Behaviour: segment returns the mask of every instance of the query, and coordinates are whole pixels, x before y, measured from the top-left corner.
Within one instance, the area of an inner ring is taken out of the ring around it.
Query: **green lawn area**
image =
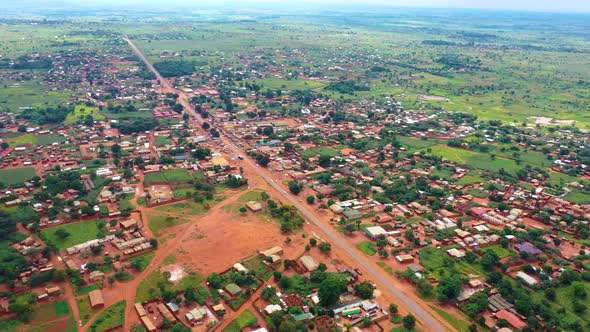
[[[155,146],[159,147],[163,147],[172,143],[170,139],[168,137],[164,136],[155,136],[154,142]]]
[[[45,135],[40,135],[35,137],[35,143],[38,145],[50,145],[54,143],[62,143],[66,141],[66,140],[63,136],[56,134],[43,134]]]
[[[433,247],[426,247],[419,252],[419,260],[421,265],[430,270],[433,271],[443,266],[444,266],[444,260],[447,254],[441,250]]]
[[[159,172],[149,173],[145,175],[144,181],[147,186],[155,182],[187,182],[194,179],[204,179],[204,175],[201,171],[194,172],[190,172],[185,169],[172,169]]]
[[[330,157],[334,157],[338,155],[339,152],[335,149],[331,147],[316,147],[312,148],[300,151],[301,155],[304,157],[312,157],[318,155],[326,155]]]
[[[431,154],[437,155],[448,160],[456,162],[461,164],[465,164],[478,169],[497,172],[501,169],[513,174],[519,169],[524,167],[524,161],[521,165],[517,165],[515,161],[510,159],[504,159],[498,156],[494,159],[490,158],[490,154],[477,152],[458,148],[451,147],[440,144],[429,147],[431,150]]]
[[[178,225],[188,222],[190,219],[173,216],[162,215],[156,214],[148,214],[148,224],[151,230],[156,236],[160,236],[160,231],[166,228]],[[164,206],[170,209],[169,206]]]
[[[503,248],[501,245],[497,244],[493,244],[495,245],[488,246],[484,248],[482,248],[482,251],[488,250],[492,250],[493,251],[501,258],[507,257],[507,256],[511,255],[511,251],[509,249]]]
[[[546,183],[554,186],[559,185],[561,185],[573,182],[579,182],[580,180],[579,178],[565,174],[556,172],[551,172],[549,173],[549,177],[546,182]]]
[[[473,188],[469,188],[467,191],[467,193],[475,197],[482,198],[486,198],[488,195],[489,194],[485,191]]]
[[[484,182],[485,180],[479,173],[475,171],[471,171],[456,181],[457,185],[467,185]]]
[[[326,83],[313,80],[299,79],[294,79],[290,80],[278,78],[267,78],[263,79],[253,80],[249,83],[255,83],[264,87],[261,90],[272,89],[301,90],[322,88],[327,85]]]
[[[565,199],[573,203],[580,204],[590,204],[590,194],[577,190],[572,190],[571,192],[566,195],[565,195],[564,199]]]
[[[87,221],[77,222],[44,229],[40,233],[42,238],[53,245],[60,250],[65,249],[90,240],[96,239],[99,232],[97,225],[97,220],[89,220]],[[70,235],[64,239],[60,239],[55,233],[60,229],[67,231]]]
[[[116,327],[123,325],[125,320],[125,315],[126,301],[120,301],[110,306],[100,313],[100,314],[91,325],[92,330],[99,332],[109,330]],[[92,327],[95,327],[94,330]]]
[[[246,309],[223,330],[223,332],[239,332],[243,328],[249,326],[255,325],[258,321],[255,315],[248,309]]]
[[[434,306],[429,306],[439,315],[444,319],[459,332],[468,332],[469,330],[469,323],[456,317],[453,315],[445,311],[438,307]]]
[[[84,119],[87,115],[91,115],[95,120],[104,120],[105,116],[99,112],[99,108],[94,106],[76,105],[74,111],[68,114],[64,122],[66,124],[73,124]]]
[[[366,240],[359,243],[356,246],[360,251],[368,255],[372,256],[376,254],[377,252],[377,248],[374,242]]]
[[[435,145],[439,144],[444,141],[442,141],[433,139],[429,139],[425,140],[418,138],[402,136],[397,136],[396,138],[398,142],[399,142],[404,146],[408,148],[417,150],[429,147]]]
[[[9,185],[21,184],[30,179],[36,175],[34,167],[20,167],[22,168],[4,169],[0,169],[0,182]]]
[[[10,145],[12,147],[14,147],[22,145],[32,145],[34,144],[36,139],[34,135],[30,133],[26,133],[28,134],[23,134],[12,137],[8,136],[7,141]]]

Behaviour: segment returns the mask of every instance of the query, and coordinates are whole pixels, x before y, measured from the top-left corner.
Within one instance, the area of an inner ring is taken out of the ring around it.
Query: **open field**
[[[76,105],[74,111],[68,114],[65,121],[66,124],[72,124],[79,121],[83,121],[86,116],[92,116],[95,121],[104,120],[105,116],[100,113],[98,107],[82,105]]]
[[[258,321],[255,315],[248,309],[247,309],[242,312],[222,331],[225,332],[237,332],[241,331],[244,327],[251,326],[257,323]]]
[[[147,186],[155,182],[187,182],[194,179],[201,179],[205,176],[199,171],[192,173],[185,169],[175,169],[171,170],[167,170],[159,172],[150,173],[146,174],[144,180]]]
[[[5,169],[0,169],[0,182],[10,185],[16,184],[20,184],[30,179],[36,175],[34,168],[30,167],[21,167],[23,168]]]
[[[98,220],[87,220],[89,221],[84,221],[72,223],[44,229],[41,232],[41,236],[58,249],[65,249],[90,240],[96,239],[99,231],[97,224]],[[55,233],[59,230],[63,230],[70,234],[62,239]]]
[[[119,301],[102,311],[92,324],[94,330],[98,332],[105,331],[109,330],[122,325],[125,319],[125,311],[126,301]]]

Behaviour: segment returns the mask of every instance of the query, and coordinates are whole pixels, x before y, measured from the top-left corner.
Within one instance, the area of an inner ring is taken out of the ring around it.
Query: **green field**
[[[187,182],[191,180],[204,178],[204,174],[198,171],[192,173],[185,169],[173,169],[159,172],[149,173],[145,175],[144,181],[146,185],[150,185],[156,182]]]
[[[44,229],[40,233],[43,239],[57,248],[62,250],[87,241],[96,239],[100,229],[97,226],[97,220],[89,220],[87,221],[76,222]],[[54,233],[60,229],[67,231],[70,235],[63,239],[61,239]]]
[[[21,184],[30,179],[36,175],[34,168],[30,167],[20,167],[22,168],[6,169],[0,169],[0,182],[8,185],[12,185]]]
[[[68,114],[65,121],[65,124],[73,124],[79,121],[83,121],[85,117],[89,115],[92,116],[95,121],[104,120],[105,116],[100,113],[98,107],[82,105],[76,105],[74,111]]]
[[[330,157],[334,157],[338,155],[339,153],[337,150],[331,147],[314,147],[316,148],[312,148],[300,151],[302,157],[306,157],[308,158],[313,157],[317,155],[325,155]]]
[[[179,216],[171,216],[155,214],[148,214],[148,224],[151,230],[156,236],[160,236],[160,230],[171,227],[185,223],[190,221],[190,219],[178,217]]]
[[[487,154],[477,152],[458,148],[451,147],[444,145],[436,145],[429,147],[431,150],[430,154],[437,155],[445,159],[482,170],[497,172],[501,169],[513,174],[520,168],[524,167],[524,165],[520,166],[513,160],[497,157],[493,159]]]
[[[40,145],[50,145],[54,143],[62,143],[66,141],[66,140],[63,136],[56,134],[43,134],[45,135],[40,135],[35,137],[35,144]]]
[[[222,332],[238,332],[242,329],[248,326],[252,326],[256,324],[258,320],[254,314],[248,309],[246,309],[235,318]]]
[[[590,194],[577,190],[573,190],[566,195],[565,195],[564,199],[577,204],[590,204]]]
[[[377,252],[377,248],[374,242],[366,240],[359,243],[356,246],[360,251],[368,255],[372,256],[376,254]]]
[[[120,301],[110,306],[100,313],[98,317],[94,321],[91,325],[91,329],[100,332],[112,329],[119,326],[123,325],[125,320],[125,315],[126,301]]]

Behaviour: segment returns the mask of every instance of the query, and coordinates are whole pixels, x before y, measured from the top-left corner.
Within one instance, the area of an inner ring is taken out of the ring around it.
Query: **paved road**
[[[257,174],[266,181],[290,203],[298,209],[307,220],[313,223],[327,235],[329,242],[339,247],[355,260],[355,263],[359,265],[370,274],[373,279],[379,284],[383,286],[409,309],[413,312],[424,328],[428,331],[443,332],[447,331],[444,325],[436,319],[426,310],[400,290],[393,286],[386,276],[371,263],[364,258],[361,253],[351,246],[349,242],[339,236],[333,228],[323,223],[292,195],[288,193],[259,167],[228,139],[224,135],[223,131],[219,129],[222,141],[233,153],[246,156],[244,160],[252,169],[256,170]],[[124,38],[136,54],[156,76],[160,81],[162,86],[172,90],[169,82],[163,78],[144,56],[138,48],[125,36]],[[191,113],[191,117],[200,123],[199,118],[194,110],[188,102],[187,98],[181,95],[180,101],[187,111]]]

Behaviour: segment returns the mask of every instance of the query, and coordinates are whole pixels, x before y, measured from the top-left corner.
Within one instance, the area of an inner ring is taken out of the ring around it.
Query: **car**
[[[354,268],[354,270],[358,275],[362,275],[363,274],[358,268]]]

